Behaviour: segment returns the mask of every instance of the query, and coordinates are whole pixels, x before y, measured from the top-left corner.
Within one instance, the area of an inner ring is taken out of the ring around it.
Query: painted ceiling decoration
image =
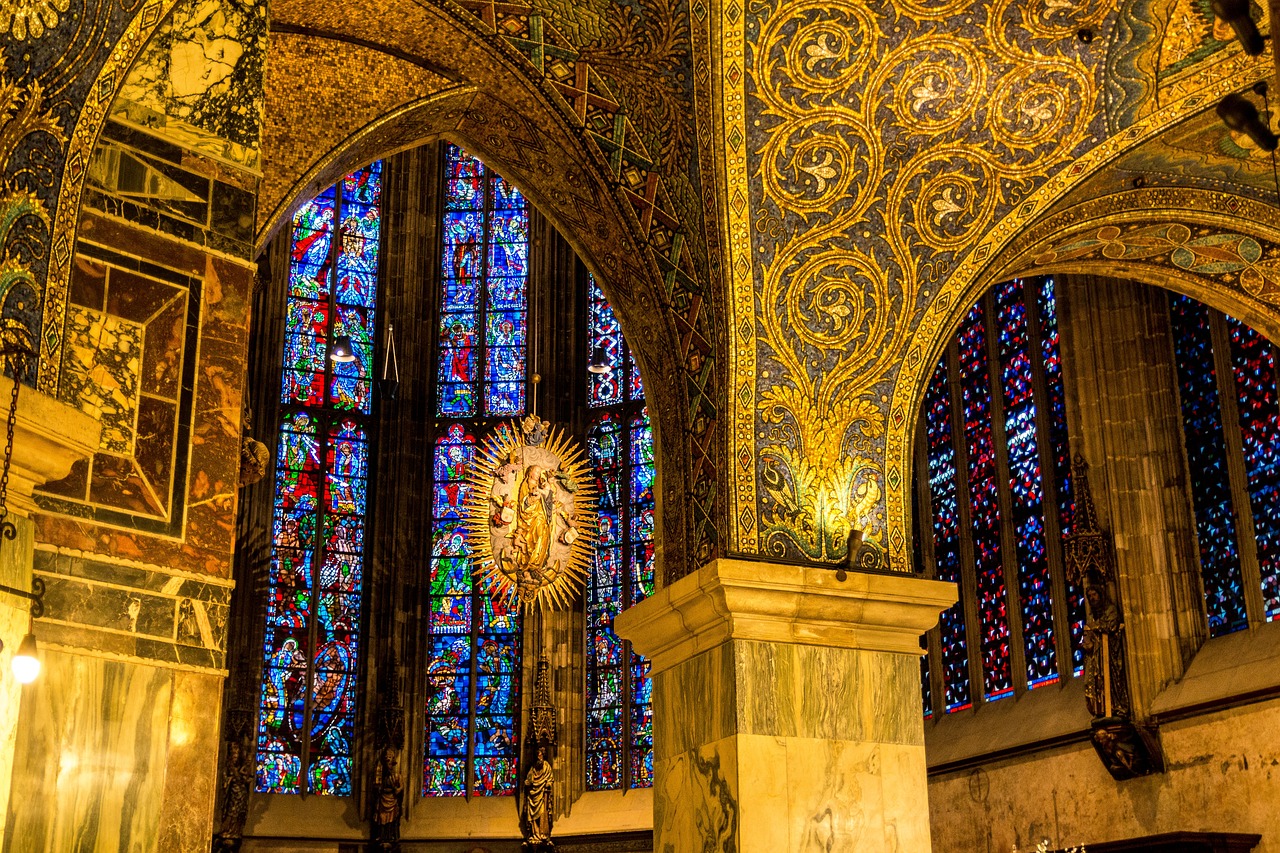
[[[1248,199],[1272,194],[1247,142],[1217,126],[1212,105],[1270,73],[1270,57],[1247,58],[1198,0],[1133,0],[1079,4],[902,0],[871,7],[851,2],[661,0],[498,3],[438,1],[438,7],[503,44],[504,58],[551,96],[594,154],[584,168],[606,171],[664,284],[661,300],[677,335],[683,374],[663,400],[680,408],[691,462],[685,495],[692,527],[690,559],[665,569],[669,580],[720,550],[800,561],[840,561],[855,529],[891,568],[907,569],[907,449],[925,376],[964,309],[1011,262],[1014,240],[1069,206],[1124,194],[1135,179]],[[69,270],[84,182],[105,168],[93,155],[110,108],[118,121],[155,130],[234,168],[253,171],[260,155],[256,119],[263,101],[261,3],[221,0],[210,18],[190,3],[24,0],[1,23],[9,32],[0,84],[4,179],[0,200],[10,223],[2,251],[24,293],[0,308],[31,327],[41,343],[40,388],[57,390],[67,321]],[[1091,222],[1091,233],[1047,235],[1034,256],[1162,265],[1176,274],[1235,285],[1264,313],[1272,310],[1273,242],[1242,224],[1137,219]],[[185,67],[191,56],[217,57],[200,84],[154,71]],[[165,19],[134,73],[126,71]]]

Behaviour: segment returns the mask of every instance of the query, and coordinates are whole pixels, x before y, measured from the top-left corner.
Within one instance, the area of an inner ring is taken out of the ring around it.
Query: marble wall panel
[[[267,31],[267,4],[258,0],[180,0],[140,54],[111,109],[111,118],[141,126],[185,147],[254,170],[260,163],[259,141],[263,101],[261,83],[265,58]]]
[[[160,810],[158,851],[205,851],[212,833],[219,747],[218,733],[223,681],[221,677],[189,672],[176,672],[174,679],[169,725],[164,791]]]
[[[74,654],[46,647],[43,653],[44,668],[40,678],[26,689],[19,720],[12,786],[23,795],[10,797],[4,840],[5,853],[25,851],[143,852],[158,851],[158,821],[164,789],[168,723],[175,673],[165,669]]]
[[[1271,700],[1163,724],[1160,734],[1167,772],[1118,783],[1107,774],[1089,743],[1079,743],[984,764],[980,767],[939,775],[929,780],[928,793],[934,853],[970,853],[975,850],[1032,849],[1041,838],[1049,838],[1055,847],[1095,844],[1174,831],[1260,833],[1263,839],[1254,853],[1274,853],[1280,849],[1276,805],[1280,800],[1280,742],[1280,700]]]
[[[144,325],[132,450],[128,455],[99,452],[91,463],[76,465],[66,479],[44,487],[36,498],[44,511],[38,518],[39,540],[70,549],[172,570],[225,577],[230,575],[243,401],[243,360],[246,346],[252,269],[244,264],[114,218],[88,212],[82,223],[73,292],[81,307]],[[186,293],[185,298],[157,298],[161,286]],[[112,247],[128,247],[128,257]],[[182,657],[171,648],[166,658]]]
[[[0,642],[4,643],[0,651],[0,804],[7,803],[10,795],[14,751],[16,744],[19,709],[24,688],[10,675],[12,658],[28,629],[30,618],[29,602],[16,596],[4,594],[0,596]],[[17,535],[13,541],[5,541],[0,550],[0,583],[18,589],[29,589],[31,584],[31,556],[33,544],[33,527],[29,519],[11,516]],[[7,815],[0,812],[0,838],[3,838]]]
[[[655,675],[655,842],[657,850],[812,851],[835,850],[929,850],[928,824],[918,806],[925,800],[923,728],[919,715],[919,663],[910,656],[817,646],[733,640]]]
[[[180,529],[185,505],[180,487],[186,464],[185,443],[190,432],[191,392],[172,380],[182,375],[190,386],[195,367],[202,281],[166,266],[120,253],[96,243],[80,241],[73,276],[72,302],[68,307],[59,398],[102,420],[103,429],[99,450],[86,466],[42,490],[49,496],[38,499],[42,508],[124,524],[171,535]],[[79,305],[73,299],[83,297],[91,304]]]
[[[231,591],[228,585],[210,583],[143,566],[122,564],[40,549],[34,555],[35,572],[46,584],[46,613],[38,625],[38,637],[66,646],[93,649],[164,664],[205,669],[220,675],[225,665],[226,629]]]
[[[251,257],[256,178],[193,153],[189,150],[117,122],[108,122],[90,161],[83,207],[144,227],[184,243],[246,260]]]

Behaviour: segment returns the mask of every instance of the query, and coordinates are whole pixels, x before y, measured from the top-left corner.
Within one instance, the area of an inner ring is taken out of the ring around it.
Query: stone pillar
[[[615,629],[652,661],[655,747],[654,848],[658,853],[704,850],[769,853],[806,850],[898,851],[924,853],[930,849],[923,729],[920,702],[919,638],[956,599],[955,585],[896,574],[851,573],[841,582],[832,570],[722,558],[664,588],[616,618]]]
[[[24,387],[20,392],[7,499],[8,520],[14,524],[17,536],[12,540],[0,539],[0,584],[20,590],[31,590],[33,571],[33,526],[28,516],[33,507],[32,488],[66,476],[74,462],[90,455],[97,446],[100,427],[92,418],[33,389]],[[0,723],[0,840],[5,836],[20,709],[25,694],[33,690],[18,684],[11,671],[11,659],[30,626],[30,600],[5,592],[0,594]],[[0,423],[7,417],[13,382],[0,374]]]
[[[1182,675],[1193,654],[1207,637],[1198,572],[1194,520],[1188,496],[1181,419],[1165,291],[1144,284],[1091,276],[1064,276],[1060,283],[1062,346],[1071,448],[1090,464],[1090,479],[1102,526],[1114,536],[1118,582],[1126,619],[1131,697],[1135,719],[1146,717],[1154,697],[1165,686]]]

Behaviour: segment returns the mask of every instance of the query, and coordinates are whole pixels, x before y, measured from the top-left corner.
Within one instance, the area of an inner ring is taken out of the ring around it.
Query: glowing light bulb
[[[22,684],[30,684],[38,677],[41,669],[41,663],[37,656],[36,640],[33,634],[28,633],[21,642],[18,649],[11,662],[13,672],[17,681]]]

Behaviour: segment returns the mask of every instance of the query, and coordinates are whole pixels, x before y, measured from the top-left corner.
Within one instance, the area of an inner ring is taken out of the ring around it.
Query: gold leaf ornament
[[[46,31],[54,29],[60,22],[60,15],[68,11],[71,0],[0,0],[0,32],[19,41],[42,38]]]
[[[474,563],[494,597],[519,606],[524,611],[567,606],[583,584],[594,555],[597,531],[595,482],[579,444],[556,427],[531,415],[518,422],[512,420],[501,425],[480,444],[468,476],[470,491],[466,506],[466,522]]]

